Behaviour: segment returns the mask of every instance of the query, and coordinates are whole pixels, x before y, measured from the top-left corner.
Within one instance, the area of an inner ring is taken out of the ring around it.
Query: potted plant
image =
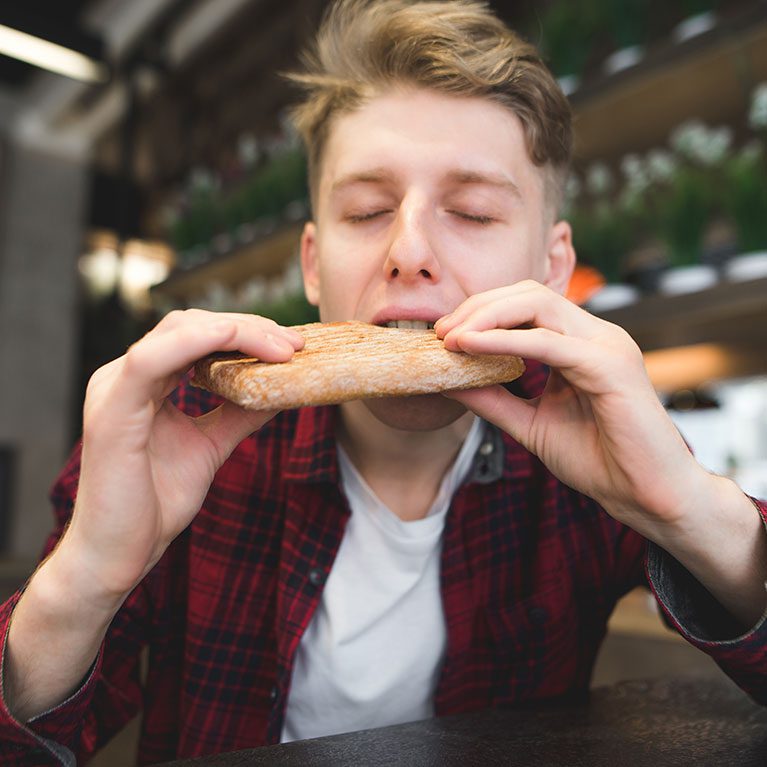
[[[727,167],[727,181],[725,186],[724,203],[737,232],[738,255],[728,261],[725,267],[725,273],[728,279],[735,280],[753,279],[767,275],[767,163],[764,149],[760,144],[752,143],[733,156]]]
[[[669,261],[672,267],[661,278],[659,287],[662,292],[673,293],[693,292],[709,287],[717,281],[718,273],[714,265],[701,263],[704,236],[715,211],[716,194],[721,182],[721,172],[730,153],[731,133],[727,128],[711,129],[696,120],[679,126],[672,134],[670,141],[676,161],[673,172],[659,189],[655,201],[655,217],[659,234],[668,247]]]
[[[674,27],[672,35],[675,40],[680,43],[709,31],[716,26],[717,18],[715,11],[717,4],[715,0],[682,0],[681,4],[684,15],[684,19]]]
[[[623,282],[623,257],[631,243],[632,235],[632,224],[626,215],[626,211],[615,203],[615,180],[609,168],[601,163],[595,163],[588,171],[586,178],[586,192],[574,206],[569,216],[573,231],[574,244],[580,260],[584,263],[595,268],[603,275],[607,284],[588,300],[588,308],[593,311],[605,311],[637,301],[639,292],[636,288]]]
[[[617,199],[617,204],[631,228],[631,241],[625,256],[625,275],[627,282],[635,286],[643,293],[656,293],[660,278],[668,266],[666,249],[653,226],[653,215],[652,205],[655,187],[665,182],[674,172],[674,163],[669,153],[662,150],[653,150],[645,157],[630,153],[621,160],[621,170],[623,177],[623,187]]]
[[[633,66],[640,62],[644,56],[644,45],[646,40],[647,24],[647,4],[641,0],[605,0],[604,5],[608,27],[616,49],[604,62],[604,69],[609,74],[613,74]]]
[[[749,117],[749,124],[759,137],[741,150],[728,164],[725,185],[725,204],[738,233],[739,255],[729,261],[725,268],[725,274],[730,279],[754,279],[767,274],[767,156],[767,81],[756,87],[753,93]]]
[[[574,3],[569,0],[560,0],[551,5],[539,23],[542,31],[541,42],[541,50],[565,95],[570,95],[578,89],[586,62],[591,51],[595,31],[593,3]]]

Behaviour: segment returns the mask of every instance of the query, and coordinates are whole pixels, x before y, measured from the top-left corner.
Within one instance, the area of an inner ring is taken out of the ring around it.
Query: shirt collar
[[[467,484],[488,484],[503,479],[522,479],[528,477],[533,473],[537,460],[530,452],[511,437],[492,424],[486,422],[483,438],[476,452],[472,467],[466,479]],[[532,399],[541,395],[548,379],[549,371],[548,367],[536,361],[526,361],[526,371],[520,378],[504,387],[513,394],[524,399]]]

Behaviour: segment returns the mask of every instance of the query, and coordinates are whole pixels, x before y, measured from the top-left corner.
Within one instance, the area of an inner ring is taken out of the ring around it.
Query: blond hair
[[[310,187],[314,203],[322,156],[334,117],[353,111],[374,96],[396,85],[413,85],[455,95],[486,98],[509,108],[521,121],[531,162],[544,170],[546,198],[555,213],[559,206],[572,152],[572,119],[569,103],[533,45],[523,40],[491,12],[485,3],[468,0],[449,0],[410,2],[403,0],[336,0],[327,11],[313,45],[303,53],[303,71],[288,73],[288,77],[303,88],[305,98],[293,108],[291,117],[307,148]]]

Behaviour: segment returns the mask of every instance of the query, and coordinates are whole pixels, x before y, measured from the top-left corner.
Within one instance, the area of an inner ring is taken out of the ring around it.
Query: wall
[[[68,450],[70,401],[77,354],[76,319],[78,281],[76,263],[81,248],[82,226],[86,200],[87,176],[83,160],[60,157],[37,148],[7,142],[3,148],[0,172],[0,445],[10,446],[16,455],[12,500],[12,518],[2,540],[5,555],[24,559],[36,557],[52,520],[46,493]]]

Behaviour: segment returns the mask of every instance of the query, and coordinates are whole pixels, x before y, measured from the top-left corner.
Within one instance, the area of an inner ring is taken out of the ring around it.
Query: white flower
[[[706,127],[701,121],[693,120],[681,124],[672,132],[669,141],[672,148],[681,156],[690,159],[697,160],[699,156],[701,146],[705,143]]]
[[[706,155],[705,160],[706,164],[715,165],[720,164],[728,155],[732,142],[732,131],[729,127],[721,126],[708,132],[708,144],[706,148]]]
[[[641,196],[650,185],[650,177],[648,174],[646,165],[642,158],[637,154],[632,153],[627,155],[622,158],[620,167],[625,181],[623,197],[624,201],[629,200],[633,200]]]
[[[590,193],[596,196],[601,196],[610,192],[614,186],[614,180],[611,172],[608,166],[600,162],[596,162],[588,169],[586,177],[586,186]]]
[[[581,193],[582,189],[582,185],[579,178],[576,174],[572,173],[568,177],[565,185],[564,196],[566,201],[570,202],[574,201]]]
[[[188,186],[191,191],[200,192],[207,192],[216,189],[218,185],[216,178],[210,170],[200,167],[194,167],[190,173]]]
[[[752,94],[752,98],[749,116],[749,124],[752,129],[759,130],[767,128],[767,81],[757,85]]]
[[[678,162],[671,152],[661,149],[655,149],[648,152],[647,161],[648,174],[652,181],[660,183],[665,183],[671,180],[676,172],[678,167]]]
[[[684,158],[693,162],[711,166],[718,164],[727,156],[732,140],[732,131],[726,127],[711,129],[701,122],[695,120],[686,122],[673,131],[670,138],[670,144],[677,153]]]
[[[283,280],[285,293],[290,296],[300,294],[303,289],[303,279],[300,259],[294,259],[287,268],[283,274]]]
[[[267,287],[265,278],[258,276],[250,279],[240,288],[240,293],[239,297],[241,305],[248,311],[252,311],[254,307],[262,306],[267,293]]]
[[[249,167],[255,165],[259,158],[260,150],[258,142],[255,136],[251,133],[244,133],[239,138],[237,144],[237,152],[239,159],[244,166]]]

